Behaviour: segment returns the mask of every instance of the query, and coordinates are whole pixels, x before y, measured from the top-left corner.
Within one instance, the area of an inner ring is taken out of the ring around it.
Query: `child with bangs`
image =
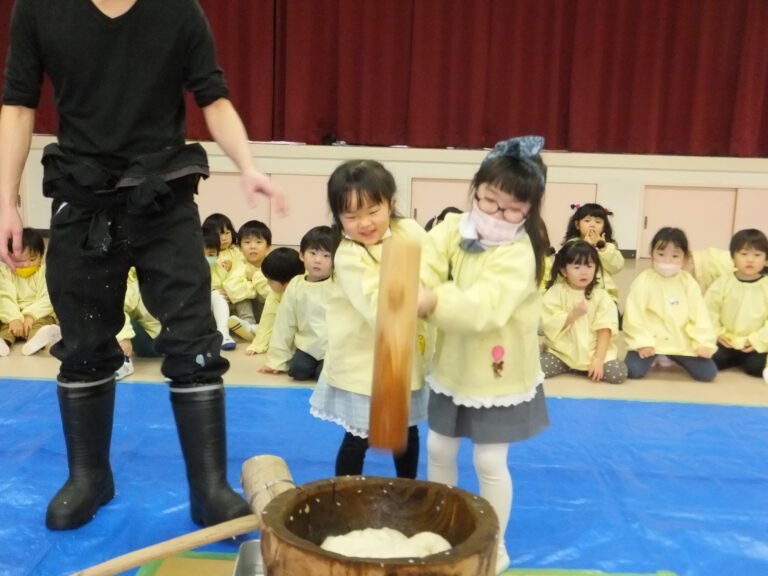
[[[389,237],[398,236],[422,242],[426,233],[416,221],[398,216],[395,207],[396,187],[394,177],[382,164],[373,160],[351,160],[339,165],[328,180],[328,201],[333,218],[335,254],[333,263],[335,288],[327,299],[327,347],[323,369],[310,400],[312,416],[339,424],[345,432],[336,457],[335,472],[337,476],[362,474],[368,443],[376,317],[378,304],[380,265],[383,246]],[[415,355],[411,380],[410,416],[407,445],[402,453],[392,455],[397,477],[416,478],[419,458],[419,435],[417,424],[426,418],[428,393],[423,380],[423,360],[418,337],[412,342]]]
[[[500,530],[496,574],[503,572],[511,562],[504,539],[513,502],[513,484],[508,462],[510,444],[537,435],[549,422],[544,391],[537,332],[541,314],[540,284],[550,246],[540,211],[546,183],[546,167],[540,154],[545,140],[538,136],[524,136],[499,142],[480,164],[471,183],[472,210],[462,215],[449,215],[429,232],[422,256],[419,314],[437,329],[434,359],[427,379],[429,390],[428,480],[456,486],[458,479],[457,457],[463,437],[470,439],[480,495],[489,501],[498,517]]]
[[[542,320],[545,348],[541,356],[542,368],[546,378],[569,372],[585,373],[594,382],[602,381],[612,384],[623,384],[627,376],[627,367],[618,357],[616,342],[618,331],[617,311],[615,303],[605,290],[598,285],[598,276],[601,269],[601,264],[597,249],[586,241],[576,239],[565,244],[556,256],[543,300]]]
[[[708,313],[699,285],[691,275],[682,268],[690,253],[686,234],[678,228],[665,227],[658,231],[651,242],[652,268],[641,272],[632,283],[626,304],[623,329],[625,342],[628,350],[625,360],[629,378],[641,378],[645,376],[660,355],[664,355],[671,361],[683,367],[695,380],[706,382],[713,381],[717,374],[717,367],[712,358],[717,349],[716,334]]]
[[[596,203],[588,203],[583,205],[571,205],[575,210],[569,221],[563,244],[576,239],[582,239],[596,248],[601,262],[601,270],[597,277],[599,285],[617,302],[619,297],[617,286],[612,277],[624,268],[624,258],[618,248],[613,236],[612,226],[609,217],[613,214],[601,205]]]
[[[234,259],[233,265],[226,278],[223,285],[228,298],[235,310],[236,315],[229,317],[228,328],[242,338],[249,341],[254,338],[266,301],[270,294],[270,290],[267,279],[261,270],[262,264],[269,252],[271,246],[272,232],[266,224],[257,220],[251,220],[244,223],[237,232],[240,256]]]
[[[237,235],[232,222],[226,215],[219,213],[213,213],[203,221],[202,226],[205,229],[210,229],[219,235],[219,250],[218,261],[222,269],[227,273],[231,271],[234,263],[242,259],[242,253],[238,248]]]
[[[747,229],[736,232],[730,243],[730,251],[736,272],[720,277],[712,283],[705,295],[705,300],[718,337],[717,350],[712,359],[720,370],[738,365],[747,374],[757,377],[763,376],[768,383],[768,370],[766,364],[768,349],[768,280],[765,269],[768,252],[768,240],[762,231],[754,229]]]

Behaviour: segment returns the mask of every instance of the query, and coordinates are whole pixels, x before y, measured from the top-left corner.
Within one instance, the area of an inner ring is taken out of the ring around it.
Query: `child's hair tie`
[[[606,207],[603,207],[607,216],[613,216],[614,214],[613,212]]]
[[[484,164],[493,159],[500,157],[508,157],[516,159],[522,162],[526,167],[532,171],[539,181],[542,186],[545,184],[545,179],[541,169],[531,158],[538,155],[544,146],[545,140],[542,136],[531,135],[516,137],[498,142],[481,163]]]
[[[581,208],[581,204],[580,204],[575,203],[570,205],[571,209],[575,211]]]

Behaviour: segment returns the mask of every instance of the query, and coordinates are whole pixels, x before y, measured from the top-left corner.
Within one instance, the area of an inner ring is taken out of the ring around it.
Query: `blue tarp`
[[[506,537],[514,567],[598,570],[609,572],[655,572],[668,569],[682,576],[768,576],[768,408],[593,400],[549,399],[552,427],[532,440],[513,445],[508,456],[516,487],[512,517]],[[44,527],[45,506],[67,475],[54,381],[0,380],[0,576],[66,574],[122,554],[196,529],[189,517],[184,469],[166,388],[162,385],[129,383],[119,385],[112,450],[117,495],[89,524],[75,531],[51,532]],[[309,416],[307,389],[233,387],[228,389],[229,477],[237,485],[241,463],[251,456],[266,453],[284,457],[298,483],[329,477],[342,434],[340,427]],[[478,488],[471,465],[471,446],[465,445],[460,456],[460,486],[473,491]],[[371,452],[364,472],[369,475],[394,475],[390,456]],[[239,542],[225,542],[206,549],[234,553]],[[422,448],[421,478],[425,478],[426,450]],[[422,429],[423,448],[427,429]]]

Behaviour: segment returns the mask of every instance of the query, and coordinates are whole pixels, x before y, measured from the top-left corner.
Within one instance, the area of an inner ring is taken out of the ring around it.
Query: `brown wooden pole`
[[[373,447],[401,452],[406,448],[409,417],[412,371],[417,345],[417,303],[421,247],[418,241],[393,236],[385,242],[382,252],[378,305],[375,332],[373,377],[370,416],[369,443]]]

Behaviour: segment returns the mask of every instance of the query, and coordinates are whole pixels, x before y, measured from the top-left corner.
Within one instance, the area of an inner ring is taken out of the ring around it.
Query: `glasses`
[[[511,207],[502,209],[496,201],[490,198],[482,197],[476,192],[474,197],[477,202],[480,209],[487,214],[494,215],[501,211],[503,219],[511,223],[520,223],[527,217],[527,213],[523,212],[520,208],[513,208]]]

